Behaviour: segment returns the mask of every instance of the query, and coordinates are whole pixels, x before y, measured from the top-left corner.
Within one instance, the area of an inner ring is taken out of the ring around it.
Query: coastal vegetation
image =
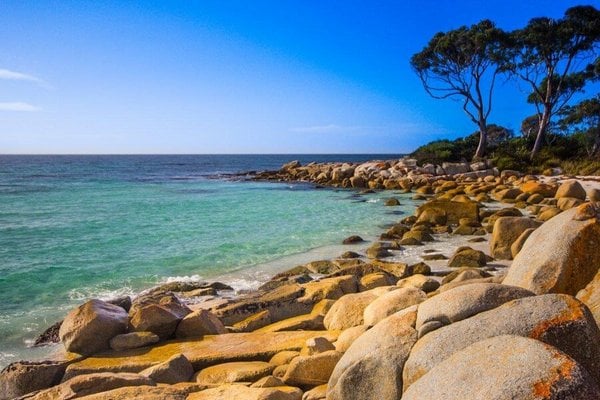
[[[511,143],[511,150],[518,146],[518,156],[512,151],[500,156],[515,155],[513,162],[521,163],[522,146],[526,145],[529,152],[529,160],[540,166],[555,158],[551,149],[550,154],[541,152],[543,147],[552,147],[554,142],[562,142],[556,136],[576,132],[584,137],[575,139],[587,148],[587,157],[597,156],[600,142],[597,119],[597,95],[571,106],[574,95],[583,93],[588,85],[598,80],[600,60],[596,55],[600,41],[600,12],[592,6],[577,6],[567,9],[563,18],[555,19],[544,17],[532,18],[525,27],[509,32],[500,29],[491,20],[484,20],[474,25],[436,34],[424,49],[411,57],[411,65],[421,80],[426,91],[434,98],[458,100],[468,117],[478,128],[478,144],[471,153],[474,159],[482,158],[491,151],[499,149],[489,142],[488,120],[492,109],[494,88],[500,74],[518,85],[524,84],[528,102],[535,107],[535,114],[525,118],[523,124],[529,126],[522,140]],[[428,149],[419,149],[416,153],[435,153],[443,158],[450,154],[463,157],[463,150],[474,141],[470,138],[454,144],[442,141],[430,144]],[[447,161],[459,161],[456,157]]]

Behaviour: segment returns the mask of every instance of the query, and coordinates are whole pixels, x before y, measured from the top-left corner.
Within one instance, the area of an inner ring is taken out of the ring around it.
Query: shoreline
[[[515,171],[499,171],[481,163],[472,166],[467,164],[434,166],[433,171],[442,168],[444,175],[430,175],[431,166],[418,167],[405,158],[396,163],[376,161],[353,165],[339,163],[313,164],[303,167],[294,162],[284,165],[281,170],[259,173],[252,179],[261,180],[310,183],[334,188],[343,187],[353,191],[376,190],[400,199],[400,204],[411,195],[415,203],[415,215],[389,216],[397,221],[377,238],[367,237],[360,244],[323,246],[269,262],[274,269],[261,271],[264,275],[264,282],[255,282],[259,289],[238,290],[218,281],[200,283],[187,279],[177,282],[170,282],[142,291],[137,298],[129,299],[129,307],[145,297],[165,296],[170,298],[166,304],[179,303],[193,314],[206,313],[216,316],[225,330],[208,334],[233,335],[251,334],[262,331],[266,333],[305,332],[309,334],[334,335],[329,341],[335,344],[340,333],[323,324],[328,310],[342,298],[356,292],[361,293],[384,288],[402,281],[411,282],[421,275],[429,285],[427,291],[423,283],[406,283],[433,298],[447,290],[473,282],[500,283],[512,264],[511,259],[493,259],[493,225],[484,222],[490,218],[515,217],[532,221],[541,214],[541,207],[522,191],[516,192],[513,183],[522,188],[523,175]],[[92,372],[85,367],[87,358],[60,355],[55,361],[69,371],[62,381]],[[145,347],[139,350],[108,352],[122,362],[135,364],[138,354],[143,354]],[[212,389],[196,384],[185,384],[185,395]],[[295,266],[284,263],[317,255],[317,259]],[[436,212],[439,201],[447,202],[443,222]],[[542,177],[539,184],[558,187],[558,179]],[[340,258],[341,250],[360,253],[351,257]],[[205,362],[191,360],[195,371]],[[313,314],[320,303],[325,309],[319,315]],[[354,289],[349,289],[347,281],[352,274]],[[572,201],[566,210],[584,203]],[[299,347],[296,342],[290,349],[278,349],[285,352]],[[367,171],[364,176],[354,174],[356,170]],[[98,372],[115,370],[99,366]],[[398,175],[382,173],[389,170],[398,171]],[[226,275],[240,276],[240,270]],[[524,181],[538,182],[536,176]],[[170,349],[168,339],[162,346]],[[395,205],[381,204],[393,210]],[[591,182],[586,188],[593,189],[595,185]],[[548,201],[547,207],[558,209]],[[454,169],[460,173],[448,175]],[[132,368],[136,370],[143,369],[140,365]],[[424,210],[433,210],[428,215]]]
[[[89,291],[81,291],[75,288],[70,292],[80,293],[75,300],[73,293],[68,296],[80,303],[84,302],[90,298],[97,298],[106,301],[125,296],[135,298],[147,292],[165,285],[180,282],[198,283],[203,282],[222,282],[235,288],[234,293],[226,293],[224,297],[231,298],[241,294],[256,290],[259,286],[267,282],[276,274],[298,265],[328,258],[332,258],[346,250],[365,250],[368,241],[376,241],[378,235],[374,234],[367,236],[363,235],[367,241],[363,244],[353,245],[344,245],[340,243],[325,244],[302,251],[282,256],[269,261],[250,265],[242,265],[229,272],[212,274],[200,276],[194,274],[186,275],[159,277],[157,282],[136,290],[127,287],[112,289],[117,295],[110,296],[108,292],[100,294],[84,296]],[[62,351],[60,346],[52,343],[33,346],[37,339],[45,335],[43,331],[26,340],[24,347],[37,349],[39,354],[33,354],[27,359],[36,360],[42,360],[47,358],[44,353],[49,349],[49,355]],[[302,186],[304,190],[319,190],[311,182],[295,182],[294,185]],[[351,197],[356,196],[357,190],[348,189],[326,188],[330,190],[346,193]],[[366,201],[383,203],[383,198],[371,198]],[[386,224],[392,224],[396,219],[395,215],[390,215]],[[365,201],[359,199],[365,196],[357,196],[355,201]],[[48,324],[44,329],[49,328],[53,324]],[[342,201],[354,201],[351,199],[345,199]],[[286,185],[286,183],[274,183]],[[64,313],[68,312],[68,308]],[[3,365],[1,369],[7,365]]]

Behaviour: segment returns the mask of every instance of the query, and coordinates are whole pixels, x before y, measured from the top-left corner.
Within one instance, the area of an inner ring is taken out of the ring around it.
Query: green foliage
[[[453,98],[461,103],[463,110],[478,127],[478,134],[452,141],[440,140],[421,147],[413,154],[419,161],[436,163],[466,159],[482,157],[488,151],[500,163],[506,166],[527,165],[529,169],[558,164],[565,160],[593,155],[600,156],[600,97],[573,107],[568,106],[574,95],[584,90],[588,82],[600,80],[600,58],[597,53],[600,42],[600,11],[592,6],[575,6],[566,10],[562,18],[539,17],[531,19],[525,27],[506,33],[489,20],[483,20],[476,24],[436,34],[420,52],[413,55],[410,62],[428,94],[437,99]],[[536,115],[527,117],[520,127],[525,138],[514,138],[512,132],[487,124],[492,106],[492,96],[496,77],[503,73],[523,81],[529,89],[528,102],[536,107]],[[563,115],[563,120],[556,122],[557,115]],[[570,135],[557,135],[562,130]],[[551,149],[541,150],[544,146],[551,146]],[[527,152],[531,152],[527,162]]]
[[[465,138],[461,138],[451,141],[446,139],[434,141],[420,147],[411,154],[420,164],[432,163],[435,164],[440,164],[444,162],[450,162],[470,160],[476,149],[478,144],[478,134],[474,134]]]
[[[474,152],[476,157],[482,157],[486,151],[487,133],[487,122],[492,106],[492,94],[496,78],[500,71],[501,62],[504,58],[500,55],[505,47],[506,34],[495,26],[491,20],[483,20],[469,27],[465,26],[446,32],[437,33],[422,51],[413,55],[411,59],[411,65],[419,77],[427,93],[438,99],[454,98],[461,102],[463,110],[473,122],[479,127],[480,135],[480,141]]]
[[[440,164],[443,162],[454,162],[471,160],[478,146],[480,133],[477,131],[466,137],[456,139],[452,141],[447,139],[434,141],[420,147],[411,154],[421,164],[429,163]],[[514,137],[513,131],[499,125],[493,124],[488,125],[488,150],[492,152],[500,146],[504,145]]]
[[[527,100],[536,106],[538,118],[538,139],[533,146],[532,157],[536,156],[542,146],[544,137],[552,117],[561,112],[567,105],[575,93],[582,91],[587,81],[595,79],[597,75],[598,59],[594,59],[600,36],[600,12],[592,6],[577,6],[569,8],[561,20],[544,17],[531,19],[525,27],[511,32],[503,69],[526,83],[531,91]]]
[[[581,144],[585,147],[588,157],[600,156],[600,94],[597,94],[595,97],[581,101],[578,105],[566,107],[561,114],[563,117],[559,122],[560,126],[566,131],[572,132],[575,136],[579,138]]]
[[[593,161],[587,157],[585,137],[580,133],[566,135],[554,133],[550,133],[545,136],[546,145],[532,161],[530,157],[530,149],[535,140],[534,136],[521,136],[517,137],[511,136],[495,145],[490,147],[489,158],[499,170],[510,169],[532,173],[539,173],[548,168],[561,167],[567,171],[566,165],[573,171],[582,171],[589,173],[600,165],[600,161]],[[477,133],[454,140],[440,140],[432,142],[420,147],[410,155],[422,165],[426,163],[440,164],[444,162],[459,162],[467,160],[477,144]],[[494,125],[495,129],[505,129],[500,127]]]
[[[566,173],[574,175],[600,175],[600,161],[591,159],[577,159],[575,160],[568,160],[561,163],[561,166]]]

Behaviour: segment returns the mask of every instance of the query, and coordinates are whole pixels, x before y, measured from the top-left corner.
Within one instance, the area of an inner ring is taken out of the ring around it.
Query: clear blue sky
[[[533,16],[561,17],[566,8],[583,3],[563,0],[349,1],[246,1],[85,1],[1,0],[0,5],[0,153],[404,153],[434,138],[463,136],[476,130],[455,102],[428,98],[408,61],[436,33],[489,18],[506,30],[521,27]],[[533,112],[511,81],[497,90],[496,106],[489,120],[517,130],[522,119]],[[583,2],[599,7],[598,0]]]

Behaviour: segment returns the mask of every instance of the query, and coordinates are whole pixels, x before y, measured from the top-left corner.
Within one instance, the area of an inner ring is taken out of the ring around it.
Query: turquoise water
[[[253,155],[243,162],[228,160],[204,164],[206,156],[193,156],[133,157],[114,157],[12,158],[3,156],[0,162],[0,367],[20,358],[37,358],[49,349],[29,349],[26,345],[48,326],[63,317],[68,309],[92,297],[109,298],[124,294],[134,294],[155,284],[174,279],[222,279],[241,289],[254,286],[270,274],[265,265],[314,248],[329,249],[351,233],[372,236],[380,233],[382,225],[399,219],[381,200],[390,194],[359,196],[349,191],[315,190],[311,185],[238,181],[212,178],[217,174],[242,170],[276,168],[282,163],[280,159],[268,160]],[[411,213],[411,205],[401,208]]]

